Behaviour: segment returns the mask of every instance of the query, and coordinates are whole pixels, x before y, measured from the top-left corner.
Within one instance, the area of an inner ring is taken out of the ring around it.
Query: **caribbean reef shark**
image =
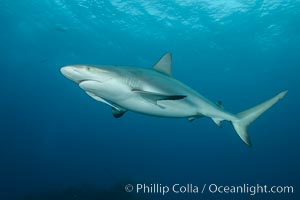
[[[247,132],[247,126],[277,102],[284,97],[287,92],[287,90],[281,92],[272,98],[256,106],[235,115],[224,110],[220,102],[214,103],[210,101],[189,87],[177,80],[173,78],[171,70],[171,54],[167,53],[154,65],[152,69],[123,66],[110,66],[72,65],[61,67],[61,73],[67,78],[75,82],[92,98],[108,105],[112,108],[112,113],[114,117],[118,118],[128,111],[132,111],[143,114],[161,117],[186,118],[191,121],[198,118],[205,117],[209,117],[219,126],[221,126],[221,121],[225,120],[231,122],[235,130],[241,139],[249,146],[251,146],[251,142]]]

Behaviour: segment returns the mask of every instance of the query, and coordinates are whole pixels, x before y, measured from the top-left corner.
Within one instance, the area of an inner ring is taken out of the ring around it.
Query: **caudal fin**
[[[250,123],[251,123],[262,114],[271,107],[278,101],[283,98],[288,91],[286,90],[281,92],[272,98],[260,104],[245,111],[241,112],[236,115],[237,119],[231,121],[233,125],[234,128],[240,137],[248,146],[252,145],[249,137],[247,132],[247,128]]]

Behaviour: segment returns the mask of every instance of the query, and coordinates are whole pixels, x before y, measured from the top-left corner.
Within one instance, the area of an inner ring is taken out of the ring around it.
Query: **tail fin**
[[[286,90],[281,92],[272,98],[258,105],[240,113],[236,114],[237,119],[232,121],[233,126],[236,131],[240,137],[248,146],[252,146],[250,139],[247,132],[247,126],[251,123],[262,114],[271,107],[278,101],[283,98],[288,91]]]

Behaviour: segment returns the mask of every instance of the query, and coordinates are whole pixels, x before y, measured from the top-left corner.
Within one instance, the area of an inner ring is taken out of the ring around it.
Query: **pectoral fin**
[[[90,92],[86,92],[89,96],[98,101],[108,105],[118,110],[119,108],[106,100],[104,98],[100,97],[95,94]]]
[[[112,113],[115,118],[119,118],[123,116],[127,111],[128,110],[122,109],[124,110],[119,110],[113,107],[112,108]]]
[[[195,120],[196,119],[204,117],[204,115],[200,114],[197,115],[188,117],[187,119],[191,122]]]
[[[150,102],[163,108],[163,107],[157,104],[158,101],[167,100],[178,100],[183,99],[187,96],[183,95],[168,95],[157,93],[150,92],[136,89],[133,89],[132,91],[138,94],[146,100]]]
[[[111,107],[112,107],[112,113],[115,118],[119,118],[124,115],[125,112],[127,112],[127,110],[104,99],[105,98],[100,97],[95,94],[90,92],[86,92],[89,96],[98,101],[108,105]]]

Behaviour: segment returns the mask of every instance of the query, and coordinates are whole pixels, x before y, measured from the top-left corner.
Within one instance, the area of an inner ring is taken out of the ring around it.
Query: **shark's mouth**
[[[90,79],[85,79],[77,81],[78,84],[80,84],[84,82],[91,81],[100,83],[104,83],[102,81]]]
[[[91,81],[88,79],[85,79],[77,81],[78,84],[80,84],[86,81]]]

